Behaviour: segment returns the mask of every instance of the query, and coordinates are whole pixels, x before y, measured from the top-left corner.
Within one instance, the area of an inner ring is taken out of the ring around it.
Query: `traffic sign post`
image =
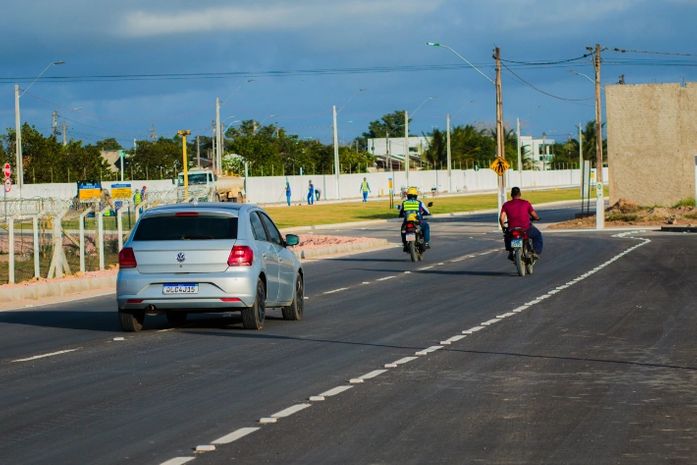
[[[11,165],[7,161],[4,165],[4,170],[3,168],[4,173],[4,177],[7,179],[11,177],[12,172]]]

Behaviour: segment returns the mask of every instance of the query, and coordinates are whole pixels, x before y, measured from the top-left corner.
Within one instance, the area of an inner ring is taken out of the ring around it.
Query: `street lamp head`
[[[426,45],[436,47],[440,47],[440,43],[434,42],[427,42]]]
[[[191,134],[191,131],[189,130],[178,130],[177,133],[178,135],[183,137]]]
[[[65,61],[61,60],[57,60],[59,61],[55,61],[51,64],[56,65],[60,65],[65,64]]]

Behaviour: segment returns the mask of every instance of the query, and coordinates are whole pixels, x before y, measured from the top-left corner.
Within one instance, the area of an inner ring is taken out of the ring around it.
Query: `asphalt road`
[[[433,221],[433,246],[422,263],[412,264],[399,248],[306,263],[306,318],[299,322],[286,322],[273,310],[262,332],[244,331],[238,316],[199,316],[181,329],[168,328],[163,317],[146,320],[146,331],[136,334],[119,332],[113,296],[0,314],[0,464],[138,464],[299,463],[379,463],[383,464],[460,463],[697,463],[697,417],[694,276],[690,270],[697,261],[697,236],[647,233],[614,238],[612,233],[546,233],[544,255],[533,276],[519,278],[505,256],[490,217],[467,217]],[[396,236],[389,224],[363,231],[368,235]],[[216,451],[195,455],[193,448],[217,441]],[[571,209],[542,212],[543,219],[569,216]],[[261,428],[233,442],[246,431],[241,428]],[[275,424],[258,423],[277,414]],[[307,400],[324,392],[324,400]]]

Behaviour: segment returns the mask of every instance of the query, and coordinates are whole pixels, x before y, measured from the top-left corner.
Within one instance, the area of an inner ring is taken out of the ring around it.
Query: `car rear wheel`
[[[294,298],[290,306],[282,308],[282,315],[285,320],[300,320],[303,318],[304,304],[304,285],[302,275],[299,274],[296,279]]]
[[[265,287],[263,281],[259,278],[257,285],[256,297],[254,304],[250,307],[242,309],[243,328],[247,329],[261,330],[263,327],[265,316],[265,300],[266,296],[265,291]]]
[[[131,313],[129,312],[119,312],[120,325],[123,331],[134,332],[139,331],[143,329],[144,316],[145,316],[143,311],[135,311]]]
[[[173,326],[178,326],[182,325],[186,322],[187,318],[187,313],[183,311],[167,311],[166,316],[169,324]]]

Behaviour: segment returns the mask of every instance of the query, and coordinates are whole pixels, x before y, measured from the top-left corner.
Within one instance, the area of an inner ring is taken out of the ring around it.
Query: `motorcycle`
[[[402,224],[401,231],[404,246],[403,250],[409,254],[412,262],[421,261],[425,252],[427,249],[426,244],[421,226],[421,222],[415,213],[410,213]],[[434,202],[429,202],[428,207],[432,206]]]
[[[510,244],[513,252],[514,262],[516,268],[519,276],[532,275],[533,273],[536,260],[533,250],[532,240],[528,235],[528,230],[519,227],[509,229],[509,235],[511,240]]]

